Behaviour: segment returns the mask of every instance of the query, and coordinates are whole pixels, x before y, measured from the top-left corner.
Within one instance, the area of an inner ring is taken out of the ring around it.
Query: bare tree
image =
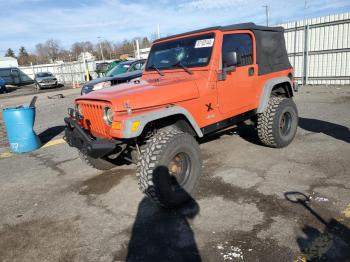
[[[87,52],[94,53],[94,48],[93,44],[89,41],[77,42],[73,43],[71,47],[71,51],[76,59],[77,59],[79,55],[83,52]]]
[[[97,56],[102,58],[100,53],[100,44],[101,46],[102,51],[107,58],[112,59],[112,56],[114,49],[113,43],[107,40],[102,41],[102,42],[95,45],[95,52],[100,55]]]
[[[52,39],[50,39],[46,41],[45,44],[46,47],[48,52],[48,56],[51,58],[52,62],[58,59],[60,53],[62,49],[58,40]]]
[[[44,63],[53,62],[58,59],[63,51],[58,40],[50,39],[43,43],[38,43],[36,46],[36,51],[38,58],[38,62]]]
[[[120,52],[121,50],[122,54],[125,54],[134,55],[134,44],[133,42],[135,41],[124,40],[122,43],[122,45],[120,49]]]
[[[39,43],[35,46],[37,57],[37,62],[40,63],[49,63],[49,59],[48,52],[46,45],[41,43]]]
[[[59,41],[54,39],[50,39],[42,43],[38,43],[35,47],[36,51],[36,55],[30,54],[31,59],[36,63],[49,63],[54,61],[60,59],[64,61],[70,61],[78,59],[78,56],[83,52],[89,52],[94,55],[98,59],[102,59],[100,45],[105,58],[110,59],[117,59],[123,54],[127,54],[133,56],[135,48],[135,39],[139,39],[140,47],[145,48],[151,45],[150,41],[148,37],[139,37],[131,40],[125,40],[121,42],[114,42],[107,40],[103,40],[102,42],[95,44],[89,41],[85,41],[77,42],[73,43],[69,50],[64,50],[61,45]]]

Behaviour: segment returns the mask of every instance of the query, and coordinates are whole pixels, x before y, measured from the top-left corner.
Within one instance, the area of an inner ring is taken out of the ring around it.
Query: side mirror
[[[223,59],[223,64],[224,68],[235,66],[236,66],[238,61],[237,54],[235,51],[230,51],[232,52],[228,52],[224,54]]]
[[[238,63],[238,59],[237,54],[235,51],[231,51],[224,54],[222,60],[223,66],[222,73],[221,71],[218,75],[218,80],[221,81],[225,80],[228,73],[235,71],[236,67]]]
[[[12,76],[17,76],[18,74],[18,70],[11,69],[10,74]]]

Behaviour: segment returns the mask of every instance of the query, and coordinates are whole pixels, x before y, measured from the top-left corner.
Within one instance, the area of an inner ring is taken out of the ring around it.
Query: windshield
[[[52,74],[47,72],[43,72],[41,73],[37,73],[37,77],[51,77],[52,75]]]
[[[120,63],[107,73],[106,76],[113,76],[127,72],[130,66],[130,64]]]
[[[209,63],[213,45],[214,43],[214,33],[210,33],[212,34],[208,34],[185,38],[168,42],[156,44],[153,46],[150,54],[148,60],[146,68],[147,71],[158,69],[169,69],[177,67],[182,64],[183,66],[190,67],[198,67],[205,66]]]

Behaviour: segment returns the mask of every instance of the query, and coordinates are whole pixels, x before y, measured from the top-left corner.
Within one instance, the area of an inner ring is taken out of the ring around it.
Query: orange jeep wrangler
[[[80,156],[86,163],[100,170],[111,169],[125,160],[137,163],[137,176],[140,189],[155,202],[166,207],[171,207],[186,201],[193,190],[201,172],[202,165],[198,140],[209,134],[250,119],[255,124],[261,143],[267,146],[279,148],[287,146],[294,138],[298,124],[298,112],[293,99],[293,91],[297,91],[293,76],[293,71],[286,51],[283,28],[258,26],[252,23],[213,27],[159,39],[153,43],[144,72],[141,79],[97,91],[76,99],[74,108],[68,109],[69,117],[65,118],[66,127],[65,138],[69,145],[78,148]],[[167,172],[156,171],[167,168]]]

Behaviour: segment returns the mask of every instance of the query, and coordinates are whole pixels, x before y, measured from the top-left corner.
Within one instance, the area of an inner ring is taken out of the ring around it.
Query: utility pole
[[[157,24],[157,34],[158,40],[160,37],[160,26],[161,25]]]
[[[101,37],[100,36],[96,38],[100,39],[99,40],[99,45],[102,59],[104,62],[104,57],[102,48],[101,43]]]
[[[136,53],[137,59],[140,59],[140,54],[139,41],[140,40],[136,39]]]
[[[269,26],[269,6],[267,5],[262,6],[265,8],[266,18],[266,26]]]

